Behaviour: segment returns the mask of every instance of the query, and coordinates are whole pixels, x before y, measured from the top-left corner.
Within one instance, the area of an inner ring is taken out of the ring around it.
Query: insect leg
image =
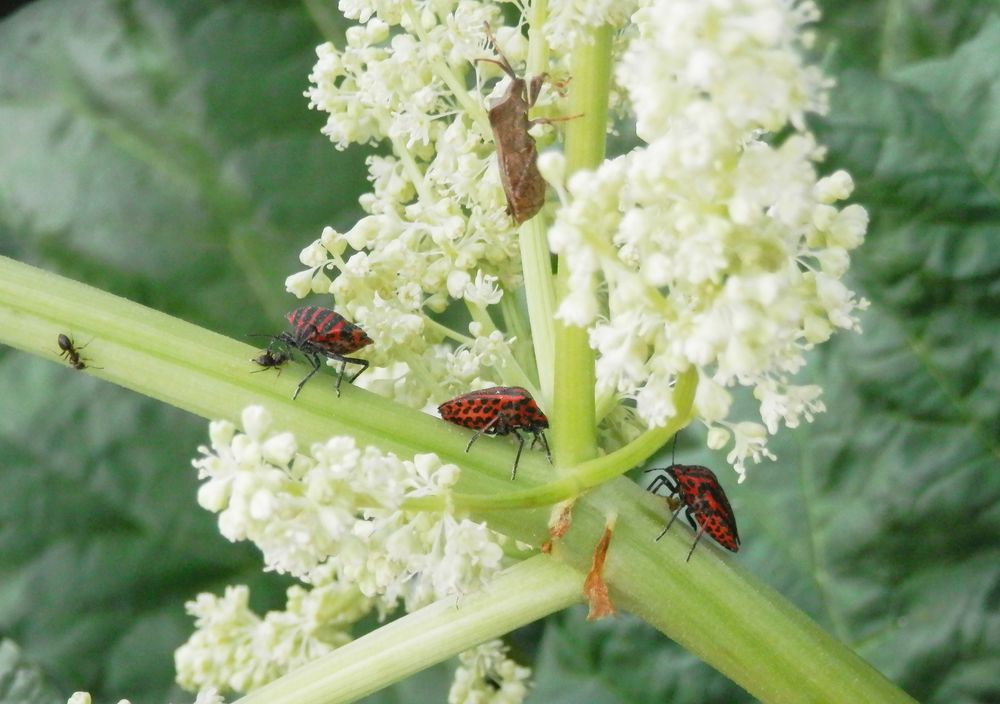
[[[691,527],[696,531],[703,530],[701,526],[697,523],[694,517],[694,511],[689,508],[685,515],[686,518]]]
[[[655,494],[661,486],[666,486],[669,490],[671,494],[677,494],[678,490],[677,485],[670,480],[669,476],[665,473],[654,478],[652,482],[648,485],[647,490]],[[656,468],[652,468],[645,470],[645,472],[656,471],[663,471],[662,469]]]
[[[656,495],[660,489],[665,486],[670,490],[671,494],[675,493],[668,479],[663,474],[654,478],[647,487],[647,491],[648,491]]]
[[[354,374],[348,381],[352,384],[360,375],[363,372],[368,368],[370,364],[368,360],[357,358],[352,358],[344,357],[343,359],[348,362],[355,364],[360,365],[361,369]]]
[[[545,451],[548,462],[552,465],[552,459],[549,446],[544,432],[540,432],[535,435],[535,439],[541,438],[542,443]],[[534,439],[533,442],[534,445]]]
[[[318,372],[321,366],[321,362],[318,354],[314,352],[310,353],[302,352],[306,358],[312,365],[312,369],[299,383],[292,397],[293,400],[296,399],[305,383],[317,372]]]
[[[667,533],[681,511],[687,507],[683,503],[672,515],[671,519],[663,530],[656,539],[658,541]]]
[[[516,429],[512,429],[512,431],[518,439],[519,444],[512,468],[511,481],[515,480],[516,476],[516,473],[520,457],[523,450],[524,442],[525,442],[524,438]]]
[[[341,362],[336,388],[337,396],[340,397],[340,391],[341,385],[346,369],[346,364],[351,363],[361,365],[361,369],[357,372],[349,379],[349,383],[353,383],[360,374],[368,368],[369,362],[363,359],[346,357],[338,354],[327,353],[330,358]]]
[[[467,445],[465,452],[468,453],[473,443],[483,434],[489,432],[487,431],[500,420],[500,416],[498,415],[486,425],[477,431],[470,440]]]
[[[695,539],[689,552],[686,559],[686,562],[690,560],[692,553],[693,555],[694,550],[705,531],[703,527],[699,526],[697,530]]]

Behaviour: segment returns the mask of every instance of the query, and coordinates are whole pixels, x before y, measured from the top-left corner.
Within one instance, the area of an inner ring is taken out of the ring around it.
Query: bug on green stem
[[[543,431],[548,427],[548,420],[528,391],[520,387],[493,387],[463,394],[440,405],[438,410],[444,420],[476,431],[466,447],[467,453],[475,441],[483,434],[501,436],[512,433],[518,438],[519,444],[512,468],[511,479],[515,479],[517,468],[525,440],[519,430],[533,435],[532,448],[540,439],[550,463],[551,459],[548,443]]]
[[[296,398],[304,385],[321,367],[323,357],[341,362],[337,380],[336,391],[339,398],[341,383],[348,363],[360,365],[361,369],[348,380],[352,384],[370,363],[365,359],[346,356],[373,342],[361,327],[350,322],[331,309],[318,306],[304,306],[288,313],[286,317],[293,327],[293,332],[284,332],[273,338],[302,353],[313,368],[297,386],[292,398]]]
[[[714,472],[704,466],[672,464],[662,469],[654,468],[646,471],[663,471],[648,485],[648,490],[656,494],[661,487],[667,487],[671,494],[679,498],[680,504],[657,539],[662,539],[682,510],[697,535],[687,556],[688,561],[702,535],[706,532],[721,546],[733,552],[739,551],[740,540],[733,510]]]

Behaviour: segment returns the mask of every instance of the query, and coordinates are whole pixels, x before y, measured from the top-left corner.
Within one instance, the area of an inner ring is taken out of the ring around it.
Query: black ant
[[[276,368],[280,376],[281,367],[291,359],[291,355],[285,351],[275,351],[270,348],[266,348],[258,357],[250,360],[263,368],[252,373],[260,372]]]
[[[78,348],[76,347],[73,339],[65,334],[60,333],[57,339],[58,345],[61,350],[60,356],[68,361],[71,367],[78,370],[85,370],[88,366],[80,353],[80,351],[86,347],[88,343]],[[101,367],[93,367],[99,369]]]

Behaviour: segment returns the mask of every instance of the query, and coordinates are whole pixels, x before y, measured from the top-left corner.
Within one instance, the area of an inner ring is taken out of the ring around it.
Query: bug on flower
[[[534,139],[529,133],[529,129],[536,124],[541,124],[551,121],[543,119],[529,120],[528,111],[535,103],[545,76],[537,76],[527,79],[518,76],[499,46],[488,25],[484,27],[489,41],[493,46],[500,60],[484,58],[475,60],[496,64],[512,79],[505,94],[490,106],[488,114],[497,150],[500,176],[507,202],[508,212],[518,225],[532,218],[544,205],[546,184],[537,166],[538,154]]]
[[[84,358],[80,354],[80,350],[86,347],[86,344],[81,347],[77,348],[72,338],[65,334],[59,333],[57,340],[58,347],[62,350],[60,357],[66,359],[70,366],[78,370],[82,370],[88,368]]]
[[[333,310],[318,306],[304,306],[288,313],[286,317],[293,327],[293,332],[284,332],[274,338],[301,352],[312,365],[312,369],[297,386],[292,398],[296,398],[304,385],[321,367],[323,357],[341,362],[337,380],[336,391],[339,398],[341,383],[348,363],[360,365],[360,369],[348,381],[352,384],[369,365],[368,360],[346,356],[372,343],[362,328],[349,322]]]
[[[278,369],[279,376],[281,371],[281,367],[291,359],[291,355],[287,352],[282,350],[274,351],[270,347],[265,350],[257,357],[250,360],[263,368],[251,373],[256,373],[273,369]]]
[[[518,438],[519,444],[512,468],[511,480],[515,479],[517,468],[525,440],[519,431],[523,431],[533,435],[531,448],[540,440],[551,464],[551,456],[544,429],[548,428],[548,420],[527,390],[520,387],[495,387],[463,394],[438,406],[439,413],[444,420],[476,431],[466,447],[466,453],[482,434],[501,436],[512,433]]]
[[[672,495],[679,498],[680,504],[657,539],[666,534],[681,511],[685,511],[685,516],[697,534],[687,557],[689,561],[698,542],[704,533],[708,533],[718,544],[732,552],[738,552],[740,540],[733,510],[715,474],[705,466],[673,464],[663,469],[651,469],[646,471],[663,471],[648,485],[648,490],[656,494],[661,487],[667,487]]]

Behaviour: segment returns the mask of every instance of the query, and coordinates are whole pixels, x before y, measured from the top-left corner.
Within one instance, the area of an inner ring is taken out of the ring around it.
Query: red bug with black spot
[[[341,362],[336,389],[339,398],[341,383],[348,363],[360,365],[361,369],[348,380],[352,384],[369,365],[368,360],[346,356],[372,343],[372,341],[361,327],[349,322],[339,314],[331,309],[318,306],[304,306],[288,313],[286,317],[293,327],[293,331],[282,333],[274,338],[301,352],[312,365],[312,369],[298,385],[292,398],[296,398],[304,385],[321,367],[323,357]]]
[[[466,447],[466,453],[482,434],[501,436],[512,433],[518,438],[519,444],[512,468],[511,480],[515,479],[517,468],[525,440],[519,430],[532,434],[532,448],[540,440],[551,464],[551,456],[544,429],[548,428],[548,420],[528,391],[520,387],[494,387],[464,394],[445,402],[438,407],[439,413],[444,420],[476,431]]]
[[[689,561],[698,542],[704,533],[708,533],[716,542],[729,551],[738,552],[740,540],[733,510],[714,472],[703,466],[673,464],[663,469],[652,469],[646,471],[664,471],[662,475],[655,477],[647,489],[655,494],[664,485],[670,490],[671,495],[679,498],[680,504],[657,540],[667,533],[681,510],[697,534],[687,557]]]

